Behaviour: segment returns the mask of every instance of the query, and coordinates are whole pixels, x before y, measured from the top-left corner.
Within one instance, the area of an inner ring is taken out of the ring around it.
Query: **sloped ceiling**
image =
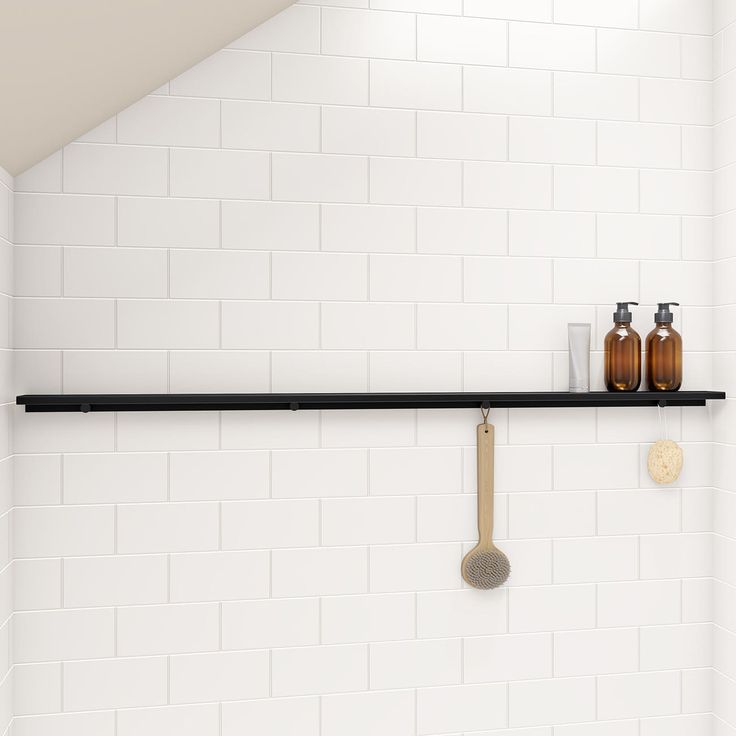
[[[293,3],[293,0],[0,0],[0,165],[12,174],[18,174],[221,48]]]

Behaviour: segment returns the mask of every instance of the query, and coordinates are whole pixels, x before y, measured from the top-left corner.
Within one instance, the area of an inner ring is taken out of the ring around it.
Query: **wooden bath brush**
[[[506,582],[510,573],[510,564],[506,555],[494,545],[492,537],[493,527],[494,426],[486,422],[487,413],[484,412],[484,422],[477,427],[478,520],[479,540],[477,545],[464,556],[461,568],[463,579],[473,587],[484,590],[496,588]]]

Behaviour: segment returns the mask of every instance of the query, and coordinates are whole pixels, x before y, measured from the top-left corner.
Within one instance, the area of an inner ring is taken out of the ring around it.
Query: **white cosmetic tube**
[[[584,393],[590,391],[590,343],[591,327],[590,323],[568,323],[569,358],[569,391],[575,393]]]

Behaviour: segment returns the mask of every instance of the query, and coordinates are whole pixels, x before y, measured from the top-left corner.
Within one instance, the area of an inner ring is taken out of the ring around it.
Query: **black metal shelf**
[[[695,391],[612,393],[606,392],[573,393],[559,391],[553,392],[359,393],[324,393],[214,394],[80,394],[58,395],[23,395],[17,397],[16,403],[25,407],[26,412],[191,411],[264,410],[399,409],[478,408],[632,407],[637,406],[704,406],[708,400],[726,399],[725,392],[715,391]]]

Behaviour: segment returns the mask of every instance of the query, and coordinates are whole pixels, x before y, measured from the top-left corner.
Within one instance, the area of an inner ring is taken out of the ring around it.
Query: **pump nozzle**
[[[680,304],[676,302],[666,302],[664,303],[658,303],[658,309],[654,316],[656,323],[673,323],[673,315],[669,308],[671,306],[680,306]]]
[[[614,322],[626,322],[630,323],[632,320],[632,314],[629,310],[629,305],[638,305],[638,303],[633,301],[629,301],[627,302],[617,302],[617,307],[616,311],[613,315]]]

